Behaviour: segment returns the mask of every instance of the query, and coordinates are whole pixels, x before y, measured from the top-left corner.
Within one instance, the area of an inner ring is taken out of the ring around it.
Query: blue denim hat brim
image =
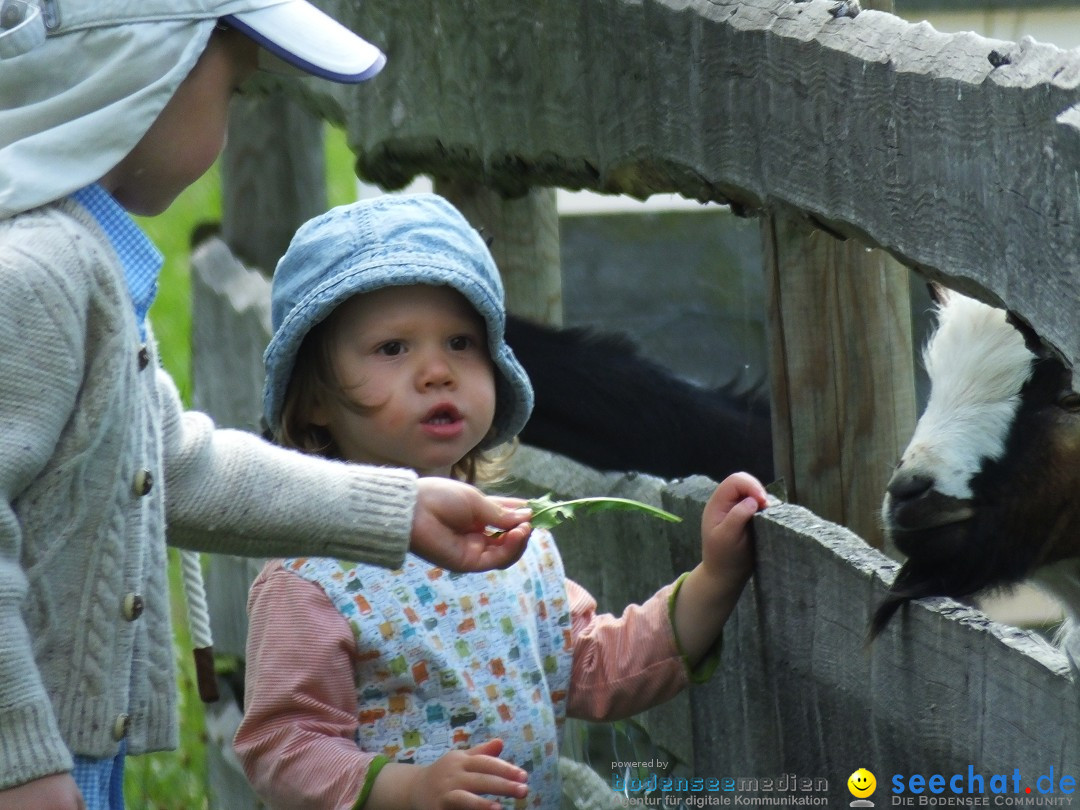
[[[271,313],[274,335],[264,355],[265,372],[264,415],[270,428],[278,429],[285,394],[299,348],[307,332],[352,296],[391,286],[422,284],[452,287],[466,298],[486,322],[489,349],[496,371],[496,404],[493,429],[480,448],[487,448],[509,440],[519,433],[533,409],[532,384],[504,339],[505,315],[503,289],[498,271],[483,240],[456,209],[436,194],[391,195],[336,208],[301,226],[275,271],[271,300]]]

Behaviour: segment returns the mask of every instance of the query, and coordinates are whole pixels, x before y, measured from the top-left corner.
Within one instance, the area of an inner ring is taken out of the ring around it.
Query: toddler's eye
[[[449,344],[450,348],[455,351],[464,351],[475,345],[475,342],[473,338],[467,335],[459,335],[450,339]]]
[[[404,345],[399,341],[389,341],[378,346],[377,352],[385,356],[396,356],[400,354],[404,351]]]

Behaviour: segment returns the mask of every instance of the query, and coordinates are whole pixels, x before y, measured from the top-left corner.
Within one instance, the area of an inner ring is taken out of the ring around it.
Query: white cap
[[[133,3],[126,0],[109,0],[91,5],[78,2],[65,3],[61,0],[0,0],[0,59],[15,57],[43,43],[46,35],[55,36],[89,28],[168,20],[218,18],[252,38],[276,58],[304,72],[338,82],[351,83],[363,81],[377,74],[387,61],[380,50],[305,0],[257,0],[248,3],[208,0],[190,0],[163,4],[154,0]]]
[[[385,64],[386,58],[379,49],[304,0],[289,0],[280,4],[226,16],[221,18],[228,24],[246,34],[279,59],[305,72],[338,82],[351,83],[363,81],[377,74]]]

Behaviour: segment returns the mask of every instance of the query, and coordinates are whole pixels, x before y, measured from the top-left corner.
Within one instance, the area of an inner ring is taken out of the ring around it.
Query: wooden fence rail
[[[710,683],[690,689],[687,705],[677,701],[642,718],[655,741],[693,764],[696,776],[758,780],[758,788],[771,778],[778,797],[784,775],[826,783],[829,803],[844,806],[852,800],[846,785],[849,774],[864,766],[878,777],[877,807],[888,806],[892,776],[963,774],[965,788],[970,766],[980,775],[1008,775],[1010,795],[1015,770],[1020,771],[1020,793],[1045,774],[1080,776],[1080,702],[1069,661],[1045,640],[1030,632],[992,622],[977,611],[946,598],[917,601],[869,647],[865,642],[868,621],[898,566],[850,532],[794,505],[774,505],[754,519],[757,556],[755,575],[725,630],[721,665]],[[635,516],[600,515],[560,526],[556,533],[569,575],[595,593],[602,608],[618,611],[628,602],[640,600],[700,559],[699,514],[714,484],[704,477],[669,484],[649,477],[604,475],[526,446],[516,460],[517,491],[552,491],[565,496],[611,492],[654,502],[686,517],[682,524],[662,524]]]
[[[323,7],[388,50],[389,63],[377,81],[352,89],[311,82],[304,89],[328,116],[346,122],[362,175],[393,188],[420,172],[466,175],[512,194],[538,184],[644,196],[667,191],[759,209],[780,201],[833,230],[884,248],[907,264],[958,288],[1018,310],[1072,362],[1080,358],[1080,335],[1072,320],[1080,298],[1075,272],[1080,256],[1080,211],[1076,194],[1080,157],[1080,53],[1028,40],[1016,44],[965,33],[948,35],[879,11],[835,17],[836,0],[558,0],[540,3],[418,0],[404,16],[395,0],[318,0]]]

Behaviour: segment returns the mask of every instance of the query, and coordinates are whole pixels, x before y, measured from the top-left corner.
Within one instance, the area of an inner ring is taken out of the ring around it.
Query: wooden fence
[[[945,598],[917,602],[872,645],[865,644],[867,623],[898,565],[850,532],[794,505],[778,504],[755,518],[757,559],[754,577],[725,631],[721,664],[713,680],[643,719],[654,742],[692,764],[693,773],[704,778],[774,780],[776,797],[816,792],[779,789],[784,775],[828,783],[823,793],[832,804],[848,805],[847,777],[862,766],[878,776],[877,807],[888,805],[891,776],[969,774],[1021,774],[1020,793],[1044,773],[1080,775],[1080,702],[1068,662],[1061,653],[1035,634],[992,622],[977,611]],[[699,515],[715,484],[703,477],[671,484],[644,476],[605,475],[530,448],[522,448],[516,469],[521,489],[567,495],[608,492],[649,501],[684,516],[684,523],[660,526],[646,519],[608,515],[562,525],[557,536],[570,576],[589,588],[603,608],[619,612],[624,605],[644,598],[700,559]]]
[[[547,185],[647,195],[668,190],[762,216],[766,253],[774,252],[773,393],[793,423],[775,427],[786,436],[778,462],[796,492],[821,476],[826,493],[853,490],[861,511],[840,507],[840,520],[857,525],[880,490],[883,457],[905,441],[911,418],[902,300],[861,296],[897,286],[886,266],[868,270],[851,255],[876,246],[923,275],[1017,311],[1072,363],[1079,358],[1077,261],[1080,256],[1080,54],[1032,42],[996,42],[970,34],[946,35],[871,9],[852,17],[837,14],[837,0],[558,0],[526,4],[495,0],[417,0],[406,15],[392,0],[328,0],[319,4],[388,51],[390,64],[378,81],[349,90],[310,82],[289,91],[347,126],[361,173],[392,188],[425,171],[458,188],[477,184],[493,195],[526,194],[527,209]],[[797,506],[781,505],[756,518],[757,572],[726,632],[722,666],[711,682],[642,719],[653,740],[707,778],[756,779],[759,798],[777,798],[782,778],[806,779],[826,801],[847,804],[846,775],[863,766],[878,776],[877,806],[886,805],[893,775],[1017,775],[1021,792],[1051,771],[1080,778],[1080,703],[1069,663],[1046,643],[947,600],[917,602],[870,648],[863,641],[867,620],[895,566],[851,533]],[[697,560],[694,524],[663,530],[613,518],[612,524],[572,526],[558,536],[570,570],[611,610],[642,597]],[[521,455],[522,486],[568,495],[622,492],[692,515],[700,510],[708,485],[598,475],[565,462],[539,459],[526,448]],[[257,343],[265,338],[264,304],[247,292],[251,279],[219,254],[197,260],[256,331],[237,340],[208,329],[204,345],[240,364],[222,378],[229,389],[256,388]],[[219,646],[241,655],[245,570],[215,563],[211,593]],[[795,287],[830,291],[817,301],[848,302],[823,330],[818,311],[785,321],[782,298]],[[825,249],[831,275],[818,275],[820,259],[785,260],[786,233],[820,227],[799,240],[858,238],[842,250]],[[253,412],[236,413],[201,383],[196,369],[198,403],[227,424],[245,424]],[[823,369],[789,351],[827,334],[831,363]],[[813,404],[804,423],[795,424],[804,382],[816,375]],[[845,278],[872,273],[859,296],[838,291]],[[866,311],[888,327],[871,338],[862,333]],[[220,807],[254,806],[219,790]],[[212,724],[223,741],[230,718],[218,715]],[[223,754],[214,769],[229,771]]]
[[[508,197],[555,185],[639,196],[672,191],[760,215],[769,279],[775,463],[794,500],[880,544],[874,504],[915,421],[905,276],[862,247],[879,248],[925,276],[1013,309],[1071,361],[1080,356],[1080,340],[1071,319],[1080,299],[1073,269],[1080,255],[1080,206],[1076,206],[1080,55],[1028,40],[1013,44],[968,34],[943,34],[872,8],[848,17],[837,0],[563,0],[525,4],[477,0],[423,0],[404,16],[394,0],[326,0],[324,7],[387,49],[389,64],[378,80],[355,89],[308,82],[303,89],[321,112],[345,124],[362,176],[394,188],[421,172],[485,185]],[[856,238],[857,244],[840,245],[828,235]]]

